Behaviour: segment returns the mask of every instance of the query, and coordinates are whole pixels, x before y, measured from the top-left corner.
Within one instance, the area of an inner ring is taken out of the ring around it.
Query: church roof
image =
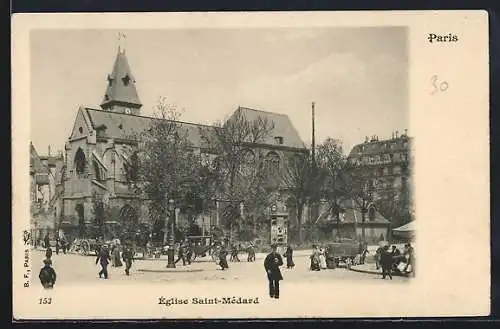
[[[97,130],[97,136],[118,139],[122,139],[129,140],[135,138],[150,127],[153,122],[160,119],[152,117],[141,116],[107,111],[88,108],[84,108],[90,120],[93,129]],[[212,129],[212,127],[191,123],[183,122],[179,122],[186,131],[189,142],[196,147],[203,147],[202,131]]]
[[[125,52],[119,50],[113,66],[112,73],[108,75],[108,85],[101,106],[105,105],[112,102],[118,102],[135,105],[139,107],[142,105],[139,99],[135,84],[135,79],[131,72]]]
[[[84,108],[92,126],[97,132],[97,137],[101,137],[130,140],[134,138],[150,127],[153,121],[162,119],[151,117],[120,113],[89,108]],[[247,120],[253,120],[260,116],[266,117],[270,121],[274,122],[274,129],[272,135],[265,140],[263,144],[276,145],[275,136],[283,137],[283,146],[295,148],[305,148],[303,143],[287,115],[261,111],[241,107],[236,111],[242,111]],[[206,141],[203,137],[213,133],[214,126],[210,126],[185,122],[179,122],[186,131],[189,141],[194,147],[206,148]]]
[[[293,148],[305,149],[306,147],[292,123],[288,115],[278,113],[259,110],[243,107],[238,107],[238,108],[229,120],[240,112],[249,122],[255,120],[259,117],[266,119],[274,124],[274,128],[270,136],[267,136],[263,144],[282,146]],[[282,145],[277,142],[277,137],[282,139]]]

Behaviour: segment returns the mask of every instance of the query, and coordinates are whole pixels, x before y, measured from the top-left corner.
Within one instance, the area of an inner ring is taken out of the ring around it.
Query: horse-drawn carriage
[[[191,261],[197,259],[195,258],[200,258],[205,257],[208,255],[212,255],[212,249],[214,248],[214,244],[212,242],[212,237],[210,236],[191,236],[187,237],[188,242],[191,247],[193,252]]]
[[[336,267],[343,265],[349,268],[353,264],[356,257],[359,253],[359,244],[352,241],[344,241],[342,242],[338,242],[327,245],[326,250],[328,256],[327,262],[334,262]]]
[[[97,255],[98,247],[98,243],[97,239],[86,239],[76,238],[71,245],[70,251],[73,252],[79,253],[86,256],[89,255]]]

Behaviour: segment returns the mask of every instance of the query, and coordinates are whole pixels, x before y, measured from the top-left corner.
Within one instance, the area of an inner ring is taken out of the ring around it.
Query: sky
[[[216,29],[119,30],[36,30],[31,32],[30,41],[31,139],[40,154],[46,154],[49,144],[52,150],[62,150],[72,128],[79,105],[99,108],[119,45],[125,49],[142,105],[141,115],[152,115],[160,96],[183,111],[181,121],[209,124],[225,119],[239,106],[287,114],[307,146],[311,141],[311,101],[316,103],[316,143],[328,137],[342,140],[347,153],[355,145],[364,141],[365,136],[378,135],[380,139],[389,138],[395,130],[402,132],[409,126],[407,29],[403,27],[329,28]],[[123,41],[118,40],[119,31],[127,35]]]

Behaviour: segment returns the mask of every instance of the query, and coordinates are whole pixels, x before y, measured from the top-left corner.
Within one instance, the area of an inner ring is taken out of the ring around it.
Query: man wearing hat
[[[52,289],[55,284],[56,278],[56,274],[54,270],[51,266],[52,265],[52,261],[48,258],[44,260],[44,266],[41,270],[39,274],[39,278],[42,285],[45,289]]]
[[[277,247],[276,243],[271,245],[272,250],[270,254],[267,255],[264,262],[264,266],[266,271],[269,282],[269,291],[270,297],[278,299],[280,294],[279,289],[279,281],[283,279],[282,275],[280,271],[279,267],[283,265],[283,261],[281,255],[277,251]]]
[[[111,259],[108,246],[107,245],[103,245],[103,246],[98,254],[96,261],[96,266],[100,261],[101,268],[102,268],[100,272],[99,273],[99,278],[101,278],[103,274],[105,279],[108,279],[108,274],[107,267]]]

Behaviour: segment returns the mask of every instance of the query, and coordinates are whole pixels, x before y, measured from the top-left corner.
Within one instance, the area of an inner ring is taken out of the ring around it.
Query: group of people
[[[109,277],[108,268],[110,261],[113,267],[122,267],[125,262],[125,274],[128,276],[134,260],[134,252],[131,246],[122,246],[119,242],[115,240],[112,244],[111,251],[108,244],[98,245],[97,256],[95,264],[100,264],[101,268],[98,274],[100,278],[108,279]]]
[[[397,272],[406,274],[411,273],[415,274],[414,261],[414,250],[410,243],[406,243],[404,246],[404,250],[402,253],[394,244],[391,249],[389,245],[381,246],[377,249],[375,256],[376,264],[376,268],[378,269],[382,268],[382,279],[389,277],[392,281],[392,273]]]
[[[321,247],[317,245],[313,245],[313,250],[311,255],[310,256],[310,270],[315,271],[319,271],[327,268],[328,251],[325,247]]]

